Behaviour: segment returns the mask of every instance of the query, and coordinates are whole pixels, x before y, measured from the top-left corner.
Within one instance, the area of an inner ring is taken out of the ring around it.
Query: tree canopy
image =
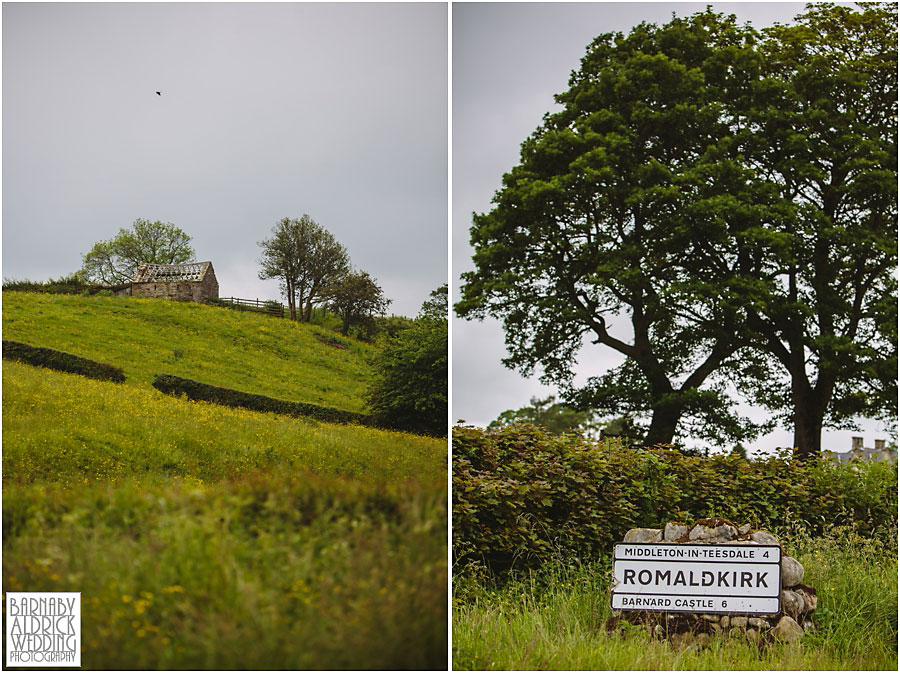
[[[889,334],[891,304],[896,317],[896,292],[890,271],[895,265],[896,163],[896,23],[889,9],[868,6],[860,12],[816,5],[795,25],[760,33],[710,9],[660,26],[640,24],[629,35],[605,34],[594,40],[558,102],[564,106],[523,142],[520,163],[504,176],[490,213],[474,215],[471,236],[476,270],[466,274],[457,313],[468,318],[496,317],[504,321],[508,354],[504,364],[560,386],[568,403],[612,417],[644,418],[645,443],[670,443],[676,434],[718,442],[747,440],[771,425],[754,425],[734,412],[733,383],[799,424],[802,385],[778,383],[789,361],[826,369],[821,400],[842,417],[878,406],[879,392],[834,396],[838,380],[860,381],[863,370],[871,374],[867,390],[896,390],[883,375],[891,366],[891,349],[878,334]],[[625,364],[574,387],[573,370],[579,351],[591,342],[624,354]],[[787,334],[816,320],[834,326],[799,338],[793,351]],[[808,434],[797,438],[802,452],[816,449]],[[847,56],[822,52],[827,41]]]
[[[83,256],[82,268],[79,273],[85,278],[92,282],[110,285],[125,283],[131,280],[138,265],[143,263],[162,264],[178,264],[193,261],[195,253],[190,245],[191,237],[173,224],[141,219],[136,219],[130,229],[121,228],[116,236],[109,240],[96,243],[90,251]]]
[[[777,192],[781,214],[767,225],[779,244],[763,248],[770,273],[746,288],[747,324],[754,333],[757,349],[766,355],[766,364],[739,379],[751,399],[773,410],[781,421],[794,424],[794,444],[804,455],[819,452],[822,427],[854,429],[856,416],[895,421],[897,408],[897,90],[897,6],[867,2],[858,10],[830,5],[811,5],[794,26],[776,26],[764,31],[760,74],[748,111],[743,150],[746,163]],[[789,383],[781,388],[767,383],[788,373]]]
[[[385,311],[392,300],[385,298],[383,291],[367,272],[359,271],[351,271],[336,279],[326,288],[324,295],[328,302],[328,307],[340,316],[342,323],[341,332],[344,336],[348,335],[351,326],[357,327],[363,335],[371,335],[375,328],[375,316]]]

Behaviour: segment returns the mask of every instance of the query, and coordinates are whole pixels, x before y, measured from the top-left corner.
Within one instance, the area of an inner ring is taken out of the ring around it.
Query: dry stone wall
[[[813,614],[817,606],[817,594],[814,588],[804,584],[804,567],[794,558],[782,554],[781,567],[781,611],[776,615],[686,613],[613,610],[613,617],[606,627],[616,629],[622,621],[646,626],[656,636],[676,642],[694,641],[703,644],[716,634],[732,634],[754,640],[770,640],[797,641],[804,633],[814,629]],[[690,525],[671,521],[661,529],[639,528],[629,530],[622,541],[628,543],[781,545],[776,537],[765,530],[753,530],[749,524],[738,526],[724,519],[713,518],[699,520]]]

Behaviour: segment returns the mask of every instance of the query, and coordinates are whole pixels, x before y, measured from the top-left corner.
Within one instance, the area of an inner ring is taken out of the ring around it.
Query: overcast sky
[[[453,301],[458,300],[459,274],[473,268],[468,240],[472,212],[489,212],[493,194],[501,185],[501,176],[519,162],[519,145],[541,122],[543,113],[558,110],[552,95],[567,90],[570,71],[577,69],[590,41],[601,33],[619,31],[626,33],[642,21],[665,23],[675,14],[683,17],[704,9],[708,3],[633,2],[627,3],[454,3],[453,7],[452,157],[453,173],[452,211]],[[546,396],[557,391],[538,382],[537,376],[527,379],[503,367],[500,360],[506,355],[502,327],[498,321],[477,322],[454,319],[452,327],[453,349],[453,417],[483,427],[505,410],[526,406],[532,396]],[[714,10],[734,14],[758,28],[777,22],[787,23],[804,10],[804,3],[710,3]],[[578,362],[576,383],[600,374],[623,361],[612,350],[596,346],[583,350]],[[866,422],[863,432],[825,432],[822,446],[843,452],[850,449],[850,436],[864,434],[866,447],[874,446],[874,438],[887,438],[880,423]],[[787,428],[754,442],[750,448],[771,449],[792,444],[792,430]],[[750,414],[761,421],[765,414],[756,410]]]
[[[448,141],[447,8],[444,3],[356,4],[230,3],[2,4],[3,197],[3,277],[38,280],[65,275],[80,268],[82,254],[139,218],[173,223],[192,236],[198,260],[212,260],[223,296],[277,298],[278,281],[258,281],[259,241],[268,236],[278,219],[308,214],[347,247],[353,265],[373,275],[393,303],[388,311],[414,316],[429,292],[447,280],[447,147]]]

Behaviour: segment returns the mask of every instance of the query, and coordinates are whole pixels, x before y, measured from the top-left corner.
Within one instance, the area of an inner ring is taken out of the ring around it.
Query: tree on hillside
[[[345,248],[335,240],[332,235],[305,214],[299,219],[284,218],[273,227],[272,237],[259,242],[263,250],[259,279],[279,278],[281,291],[287,299],[291,320],[310,319],[314,301],[322,299],[324,288],[349,271],[349,259]]]
[[[435,321],[447,321],[449,308],[448,287],[445,283],[430,293],[429,297],[423,304],[420,310],[419,318]]]
[[[761,268],[753,249],[759,229],[770,215],[774,195],[752,180],[735,141],[736,117],[729,108],[749,85],[743,68],[757,59],[754,30],[708,10],[686,19],[675,19],[661,27],[642,23],[627,36],[606,33],[594,40],[566,92],[555,97],[566,108],[545,116],[544,123],[522,144],[520,164],[506,174],[489,213],[474,215],[471,235],[476,270],[466,274],[457,313],[464,318],[496,317],[504,321],[508,356],[503,363],[528,375],[541,366],[543,381],[560,387],[568,404],[609,417],[645,418],[645,444],[670,443],[680,425],[702,440],[733,441],[751,437],[760,429],[735,414],[725,388],[740,348],[749,343],[742,308],[734,293]],[[625,355],[625,364],[577,389],[572,384],[575,358],[587,340]]]
[[[412,326],[399,332],[396,337],[389,340],[375,360],[375,379],[368,393],[368,403],[373,415],[381,424],[402,430],[439,436],[447,435],[448,396],[447,391],[448,361],[447,285],[432,292]]]
[[[367,272],[358,271],[347,273],[331,283],[326,289],[323,296],[327,299],[329,308],[340,316],[342,323],[341,334],[347,336],[351,326],[355,326],[367,335],[374,330],[375,316],[384,312],[392,301],[385,297],[382,290]]]
[[[92,282],[110,285],[125,283],[131,280],[138,265],[143,263],[164,264],[177,264],[191,262],[194,258],[195,252],[190,245],[191,237],[173,224],[140,219],[136,219],[130,229],[121,228],[114,238],[96,243],[91,250],[83,256],[81,273],[83,277]]]
[[[742,151],[751,169],[777,193],[779,216],[770,222],[768,243],[759,247],[770,272],[744,289],[747,323],[756,335],[756,347],[769,357],[762,367],[754,366],[739,381],[755,402],[765,405],[794,426],[794,445],[802,456],[819,453],[823,427],[854,428],[854,417],[875,417],[895,422],[897,407],[897,155],[897,5],[865,3],[860,11],[831,5],[810,5],[795,25],[767,28],[760,47],[763,55],[747,105]],[[771,384],[786,372],[790,382],[782,387]]]

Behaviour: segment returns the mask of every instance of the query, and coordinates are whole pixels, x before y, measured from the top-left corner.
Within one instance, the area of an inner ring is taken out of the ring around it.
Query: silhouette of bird
[[[161,96],[161,92],[160,91],[156,91],[155,93],[160,96]]]

